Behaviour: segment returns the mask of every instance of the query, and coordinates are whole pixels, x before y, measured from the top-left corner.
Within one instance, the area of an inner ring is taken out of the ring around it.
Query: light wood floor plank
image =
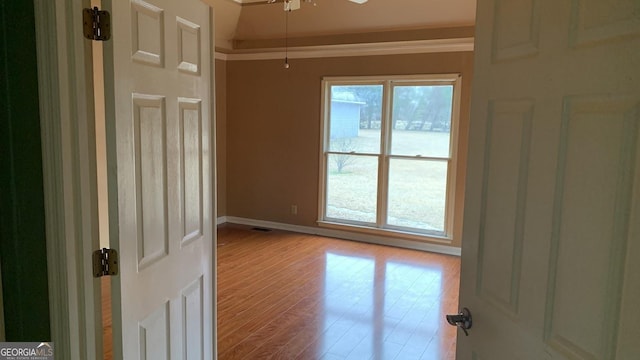
[[[460,260],[456,257],[278,231],[261,232],[243,227],[226,225],[218,229],[218,347],[220,360],[254,359],[454,359],[456,329],[445,322],[444,314],[457,312]]]

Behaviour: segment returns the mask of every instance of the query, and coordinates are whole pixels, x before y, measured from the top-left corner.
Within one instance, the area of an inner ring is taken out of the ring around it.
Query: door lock
[[[446,315],[446,320],[450,325],[458,327],[462,329],[466,336],[468,336],[468,331],[466,331],[472,327],[472,317],[470,312],[468,308],[463,308],[459,314],[455,315]]]

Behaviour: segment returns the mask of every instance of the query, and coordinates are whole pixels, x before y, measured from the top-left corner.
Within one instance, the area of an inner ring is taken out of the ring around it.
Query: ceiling
[[[340,36],[356,34],[417,31],[424,29],[468,27],[475,24],[475,16],[476,0],[371,0],[361,5],[345,0],[316,0],[317,6],[302,1],[301,9],[288,13],[288,38]],[[267,4],[266,0],[204,0],[214,7],[216,15],[216,45],[218,49],[234,50],[234,43],[281,39],[285,37],[286,14],[282,2]]]

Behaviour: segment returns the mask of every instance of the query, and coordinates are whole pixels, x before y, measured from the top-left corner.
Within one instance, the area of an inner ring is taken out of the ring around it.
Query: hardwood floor
[[[101,283],[101,296],[103,339],[103,360],[113,360],[112,341],[112,323],[111,300],[111,291],[110,277],[103,277],[100,279]]]
[[[218,229],[218,352],[220,360],[243,359],[398,359],[454,359],[456,329],[445,322],[445,313],[457,313],[460,260],[456,257],[278,231],[263,232],[230,225]]]

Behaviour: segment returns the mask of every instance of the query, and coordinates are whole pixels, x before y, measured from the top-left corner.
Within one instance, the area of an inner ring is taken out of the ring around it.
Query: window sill
[[[389,237],[399,239],[440,245],[451,246],[453,239],[449,237],[417,233],[402,231],[402,230],[374,228],[370,227],[353,224],[349,224],[334,222],[323,220],[316,221],[320,227],[343,231],[359,233],[374,236],[389,238]]]

